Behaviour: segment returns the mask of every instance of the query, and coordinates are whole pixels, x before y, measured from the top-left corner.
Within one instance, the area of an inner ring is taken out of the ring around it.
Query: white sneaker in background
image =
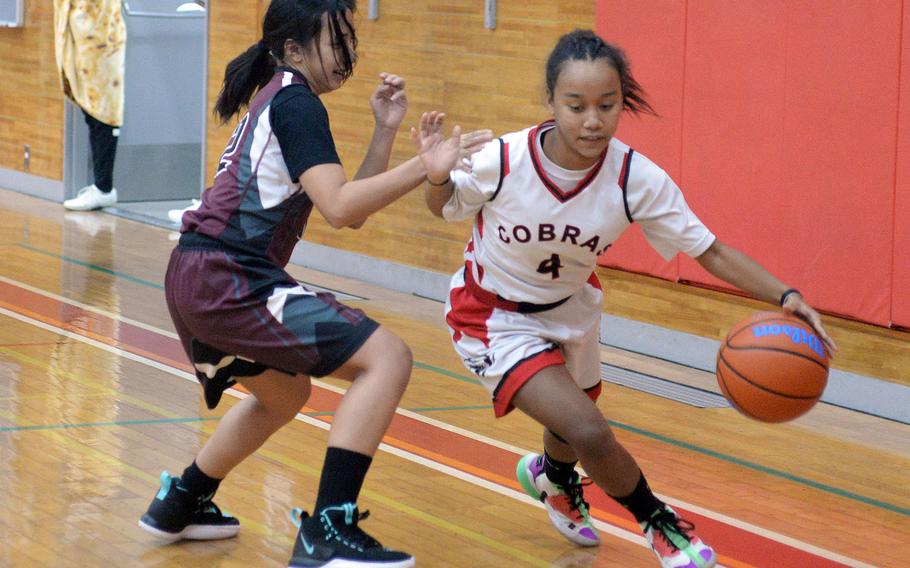
[[[180,209],[173,209],[168,211],[168,218],[173,222],[178,224],[182,223],[182,217],[185,212],[197,210],[201,206],[201,201],[197,199],[192,199],[191,205],[187,206],[186,208]]]
[[[63,205],[67,210],[86,211],[98,209],[105,207],[113,207],[117,202],[117,193],[116,189],[112,189],[109,193],[103,193],[93,184],[92,184],[81,189],[75,198],[63,201]]]

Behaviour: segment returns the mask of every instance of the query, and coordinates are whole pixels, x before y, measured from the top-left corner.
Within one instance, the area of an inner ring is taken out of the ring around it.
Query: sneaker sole
[[[600,545],[600,538],[593,540],[575,534],[572,530],[567,528],[563,529],[561,514],[551,508],[549,504],[544,503],[549,518],[552,526],[563,536],[572,543],[585,547],[592,547]],[[533,483],[529,473],[528,462],[538,457],[532,454],[523,457],[518,463],[516,467],[516,476],[524,491],[531,497],[538,501],[542,501],[542,496]],[[596,530],[593,534],[597,535]]]
[[[696,556],[698,556],[698,560],[696,560],[690,556],[690,562],[689,566],[693,566],[697,568],[713,568],[717,565],[718,559],[716,552],[712,551],[712,555],[710,559],[706,560],[697,553],[696,552]]]
[[[289,564],[287,568],[362,568],[368,566],[376,566],[384,568],[410,568],[415,566],[415,562],[414,557],[406,560],[392,562],[372,561],[357,561],[346,559],[334,559],[326,563],[315,565]]]
[[[109,205],[101,205],[94,207],[72,206],[68,206],[64,204],[64,208],[69,211],[80,211],[84,212],[89,211],[97,211],[102,209],[105,207],[112,207],[113,205],[107,206]]]
[[[527,462],[536,458],[537,456],[530,454],[521,458],[516,467],[516,476],[526,494],[538,501],[541,501],[541,495],[534,485],[528,471]]]
[[[702,564],[698,564],[698,562],[690,558],[689,559],[690,563],[683,565],[678,565],[684,568],[690,567],[703,568],[716,568],[718,560],[716,552],[709,561]],[[661,557],[655,553],[656,558],[657,557],[659,563],[663,565]],[[704,562],[704,559],[701,560]]]
[[[580,535],[576,533],[571,529],[563,526],[563,517],[559,512],[554,510],[547,504],[545,504],[549,519],[552,525],[561,535],[574,544],[584,547],[594,547],[600,545],[600,540],[597,532],[593,527],[589,527],[597,538],[593,540]]]
[[[223,526],[217,527],[201,525],[190,525],[178,533],[164,531],[151,525],[140,519],[138,522],[138,526],[162,540],[169,542],[175,542],[182,539],[191,540],[220,540],[235,537],[239,532],[239,525],[231,526]]]

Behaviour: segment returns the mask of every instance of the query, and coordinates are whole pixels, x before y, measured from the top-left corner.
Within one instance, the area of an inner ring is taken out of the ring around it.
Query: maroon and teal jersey
[[[340,163],[330,131],[327,111],[301,75],[290,69],[278,68],[273,78],[254,97],[224,151],[213,186],[204,192],[201,208],[184,214],[181,241],[172,253],[165,282],[165,292],[171,316],[183,346],[203,386],[208,407],[215,408],[223,392],[240,378],[258,375],[269,368],[296,375],[325,376],[344,364],[379,326],[359,310],[342,305],[329,293],[316,293],[302,286],[284,268],[306,225],[313,204],[297,180],[304,171],[319,164]]]
[[[313,204],[297,180],[305,168],[320,163],[339,163],[329,129],[327,112],[318,97],[312,93],[301,75],[289,69],[278,68],[274,76],[254,97],[231,137],[223,154],[212,186],[203,193],[201,208],[184,214],[182,232],[196,232],[218,240],[229,248],[254,256],[263,257],[281,267],[286,265],[294,247],[305,229]],[[280,116],[276,111],[278,98],[293,104],[282,104]],[[281,123],[282,129],[279,133],[276,123]]]

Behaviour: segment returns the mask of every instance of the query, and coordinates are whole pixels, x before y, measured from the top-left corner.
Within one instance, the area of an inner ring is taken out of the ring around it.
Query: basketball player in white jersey
[[[596,259],[632,222],[639,223],[650,244],[668,261],[680,251],[696,259],[708,272],[756,297],[776,303],[808,320],[832,351],[836,348],[820,323],[819,315],[801,296],[746,255],[720,242],[688,207],[678,187],[661,168],[614,137],[622,111],[653,113],[622,52],[590,31],[577,30],[561,37],[548,59],[546,74],[548,105],[554,119],[493,141],[472,157],[471,172],[453,171],[447,179],[428,177],[425,193],[429,210],[451,222],[474,217],[473,233],[465,251],[465,265],[452,276],[445,317],[457,352],[490,392],[498,418],[517,407],[544,426],[544,454],[529,454],[519,461],[516,475],[527,493],[545,503],[551,522],[569,540],[585,547],[598,544],[575,466],[579,461],[594,482],[634,515],[663,568],[701,568],[715,566],[718,555],[695,535],[692,525],[655,497],[633,457],[619,444],[595,401],[601,389],[598,335],[603,296],[595,273]]]

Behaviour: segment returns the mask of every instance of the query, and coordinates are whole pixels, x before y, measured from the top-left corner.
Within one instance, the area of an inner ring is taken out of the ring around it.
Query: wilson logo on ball
[[[761,337],[771,335],[777,336],[782,334],[788,336],[794,344],[805,344],[820,357],[824,358],[826,354],[822,342],[814,333],[808,332],[804,329],[787,325],[756,325],[752,327],[753,337]]]

